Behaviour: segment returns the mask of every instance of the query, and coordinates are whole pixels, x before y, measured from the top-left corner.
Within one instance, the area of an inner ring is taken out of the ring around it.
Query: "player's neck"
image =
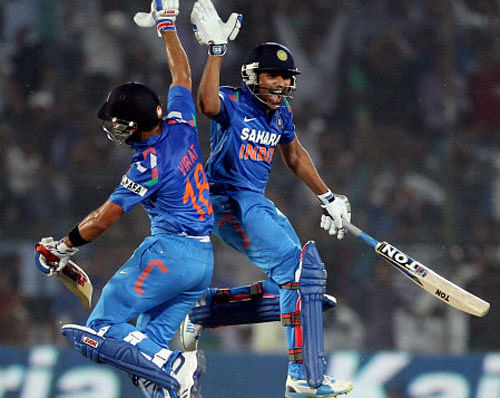
[[[152,129],[152,130],[147,131],[143,131],[142,130],[140,138],[142,140],[140,141],[145,140],[153,136],[161,134],[162,130],[161,125],[160,123],[159,125]]]

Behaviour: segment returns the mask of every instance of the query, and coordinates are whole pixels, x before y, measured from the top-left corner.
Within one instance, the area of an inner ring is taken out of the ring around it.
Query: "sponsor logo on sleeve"
[[[148,190],[148,189],[137,183],[131,180],[125,175],[122,178],[121,183],[120,185],[132,192],[142,197],[144,197]]]

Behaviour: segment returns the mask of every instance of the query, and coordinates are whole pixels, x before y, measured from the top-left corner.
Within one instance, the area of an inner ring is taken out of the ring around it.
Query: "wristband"
[[[69,232],[68,237],[70,241],[75,247],[80,246],[81,246],[90,242],[82,238],[77,225]]]
[[[157,30],[160,36],[162,32],[167,31],[176,31],[176,27],[174,21],[170,19],[161,19],[163,20],[158,20],[156,23]]]
[[[317,197],[321,204],[325,205],[333,201],[334,199],[334,194],[330,191],[332,190],[328,190],[326,193],[319,195],[317,195]]]
[[[214,56],[224,56],[226,52],[227,46],[227,44],[210,44],[208,48],[208,54]]]

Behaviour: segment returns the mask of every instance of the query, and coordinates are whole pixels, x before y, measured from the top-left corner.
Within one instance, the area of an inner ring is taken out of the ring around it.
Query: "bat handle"
[[[363,231],[356,226],[342,219],[344,228],[354,235],[355,237],[359,237]]]
[[[375,248],[379,242],[376,239],[369,235],[353,224],[344,220],[343,221],[343,225],[345,229],[361,240],[369,246],[373,248]]]
[[[48,250],[45,246],[39,243],[38,243],[34,245],[35,251],[36,251],[44,256],[47,260],[48,261],[52,262],[57,263],[59,262],[59,258]]]

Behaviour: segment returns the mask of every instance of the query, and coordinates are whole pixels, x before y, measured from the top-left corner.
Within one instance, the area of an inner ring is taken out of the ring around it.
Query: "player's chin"
[[[272,95],[268,97],[266,101],[267,105],[272,109],[276,109],[280,107],[282,102],[282,96],[274,95]]]

